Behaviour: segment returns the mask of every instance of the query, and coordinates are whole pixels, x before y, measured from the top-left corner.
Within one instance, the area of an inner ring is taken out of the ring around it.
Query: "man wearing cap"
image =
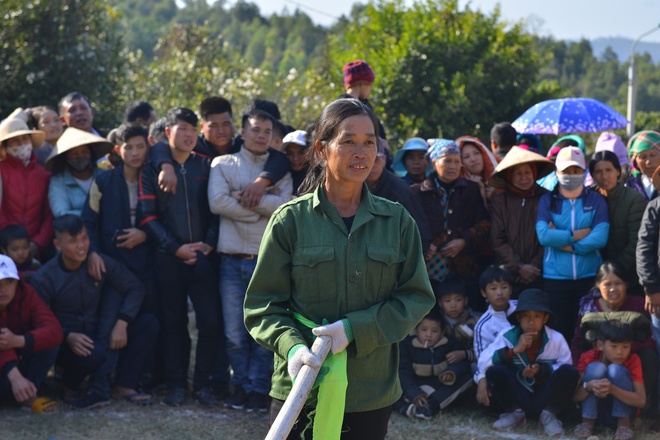
[[[542,196],[538,207],[536,229],[540,244],[545,247],[543,265],[544,291],[548,293],[551,308],[558,316],[556,328],[568,341],[572,338],[578,311],[580,298],[594,286],[595,276],[602,261],[600,251],[607,243],[610,225],[607,206],[604,196],[583,186],[586,164],[584,153],[577,147],[569,146],[560,150],[557,156],[556,163],[558,184],[552,192]]]
[[[5,398],[13,395],[17,402],[30,407],[36,412],[49,411],[54,410],[54,403],[46,399],[37,399],[37,391],[55,360],[57,349],[63,338],[62,330],[57,319],[31,286],[20,280],[14,263],[8,256],[0,255],[0,398]]]
[[[281,148],[283,152],[289,161],[290,165],[290,171],[293,182],[293,191],[294,195],[298,195],[298,189],[304,180],[308,172],[308,167],[305,158],[308,149],[307,138],[307,132],[302,130],[296,130],[284,136]]]
[[[20,119],[7,119],[0,124],[0,142],[6,154],[6,158],[0,162],[0,231],[10,224],[22,224],[26,229],[30,237],[30,250],[33,257],[38,258],[39,254],[49,245],[52,239],[52,215],[47,198],[50,175],[37,161],[33,148],[39,147],[44,141],[45,135],[43,131],[30,130],[25,122]]]

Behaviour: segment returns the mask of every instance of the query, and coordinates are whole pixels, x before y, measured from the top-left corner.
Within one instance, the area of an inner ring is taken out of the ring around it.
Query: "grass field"
[[[162,440],[210,439],[217,440],[248,440],[263,439],[267,432],[268,419],[266,415],[254,414],[222,408],[204,409],[191,402],[179,408],[170,408],[157,404],[150,407],[141,408],[129,403],[118,401],[107,407],[90,411],[74,411],[61,406],[59,413],[47,415],[30,414],[5,405],[0,411],[0,440],[120,440],[129,439]],[[547,437],[534,421],[528,421],[527,425],[513,432],[501,433],[489,429],[494,417],[475,409],[464,400],[432,420],[411,420],[394,413],[390,419],[388,439],[407,439],[416,440],[439,439],[510,439],[529,440]],[[656,440],[659,434],[643,433],[644,427],[637,427],[637,440]],[[600,439],[612,439],[613,431],[600,432]]]
[[[256,440],[265,438],[268,430],[268,416],[261,414],[249,414],[244,411],[234,411],[221,406],[210,409],[199,407],[190,398],[183,407],[175,408],[166,407],[158,403],[144,408],[122,401],[114,401],[110,406],[90,411],[71,410],[61,403],[56,414],[33,414],[20,410],[14,405],[6,403],[0,405],[0,440],[208,440]],[[409,440],[461,439],[472,440],[505,439],[530,440],[547,437],[535,421],[528,421],[527,425],[512,432],[505,433],[494,431],[489,427],[497,416],[480,410],[471,396],[461,396],[449,409],[432,420],[412,420],[394,413],[390,420],[387,438],[391,440]],[[637,440],[657,440],[660,435],[645,432],[645,426],[639,426],[635,428]],[[189,314],[191,335],[193,340],[192,354],[195,349],[196,336],[194,314]],[[612,439],[613,431],[609,430],[599,433],[600,440]],[[567,427],[568,435],[562,438],[571,438],[572,425]],[[161,401],[162,393],[156,400]]]

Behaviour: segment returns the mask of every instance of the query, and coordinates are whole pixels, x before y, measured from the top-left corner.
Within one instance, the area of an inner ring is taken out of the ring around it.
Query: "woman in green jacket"
[[[317,121],[309,155],[311,173],[300,188],[305,195],[280,207],[272,216],[262,241],[257,265],[246,294],[245,305],[245,323],[252,336],[261,344],[276,354],[271,392],[271,424],[281,408],[302,365],[319,365],[309,349],[316,335],[330,336],[332,340],[331,372],[346,376],[347,386],[330,402],[313,391],[290,438],[305,438],[313,431],[315,437],[351,439],[381,439],[385,437],[392,405],[402,395],[398,377],[398,345],[435,303],[425,266],[419,232],[413,219],[402,206],[370,194],[364,182],[374,163],[377,154],[378,128],[377,120],[369,108],[356,99],[340,99],[327,106]],[[338,408],[339,419],[327,420],[328,413]],[[313,428],[301,433],[313,422]]]
[[[601,151],[594,154],[589,164],[589,172],[597,186],[596,188],[607,200],[610,227],[607,245],[603,250],[603,259],[618,262],[625,269],[626,281],[633,285],[637,285],[635,256],[637,241],[637,236],[646,205],[644,198],[640,193],[624,185],[620,178],[621,174],[621,167],[618,157],[612,151]]]

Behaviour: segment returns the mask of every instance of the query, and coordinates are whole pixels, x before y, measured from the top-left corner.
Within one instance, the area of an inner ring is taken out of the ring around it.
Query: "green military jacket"
[[[413,219],[401,205],[372,195],[364,186],[360,205],[354,219],[350,232],[334,206],[327,199],[324,191],[320,185],[315,191],[281,206],[272,216],[263,237],[257,265],[245,297],[245,323],[249,332],[259,343],[275,353],[274,371],[270,396],[284,401],[292,388],[286,364],[288,351],[297,344],[311,345],[314,338],[311,331],[293,318],[293,311],[320,325],[325,320],[331,323],[344,318],[350,321],[355,340],[348,346],[346,412],[359,412],[382,408],[394,403],[401,395],[398,373],[399,355],[398,344],[433,306],[435,301],[424,262],[419,231]]]

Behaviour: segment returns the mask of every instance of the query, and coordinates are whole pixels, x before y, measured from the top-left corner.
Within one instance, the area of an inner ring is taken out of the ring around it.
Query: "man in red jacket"
[[[5,398],[13,395],[20,404],[31,407],[36,411],[41,411],[32,404],[37,400],[37,391],[55,360],[57,353],[57,348],[62,342],[63,334],[58,320],[32,287],[20,280],[14,263],[8,256],[0,255],[0,398]],[[43,406],[42,410],[47,410],[46,406],[52,408],[52,404]]]

